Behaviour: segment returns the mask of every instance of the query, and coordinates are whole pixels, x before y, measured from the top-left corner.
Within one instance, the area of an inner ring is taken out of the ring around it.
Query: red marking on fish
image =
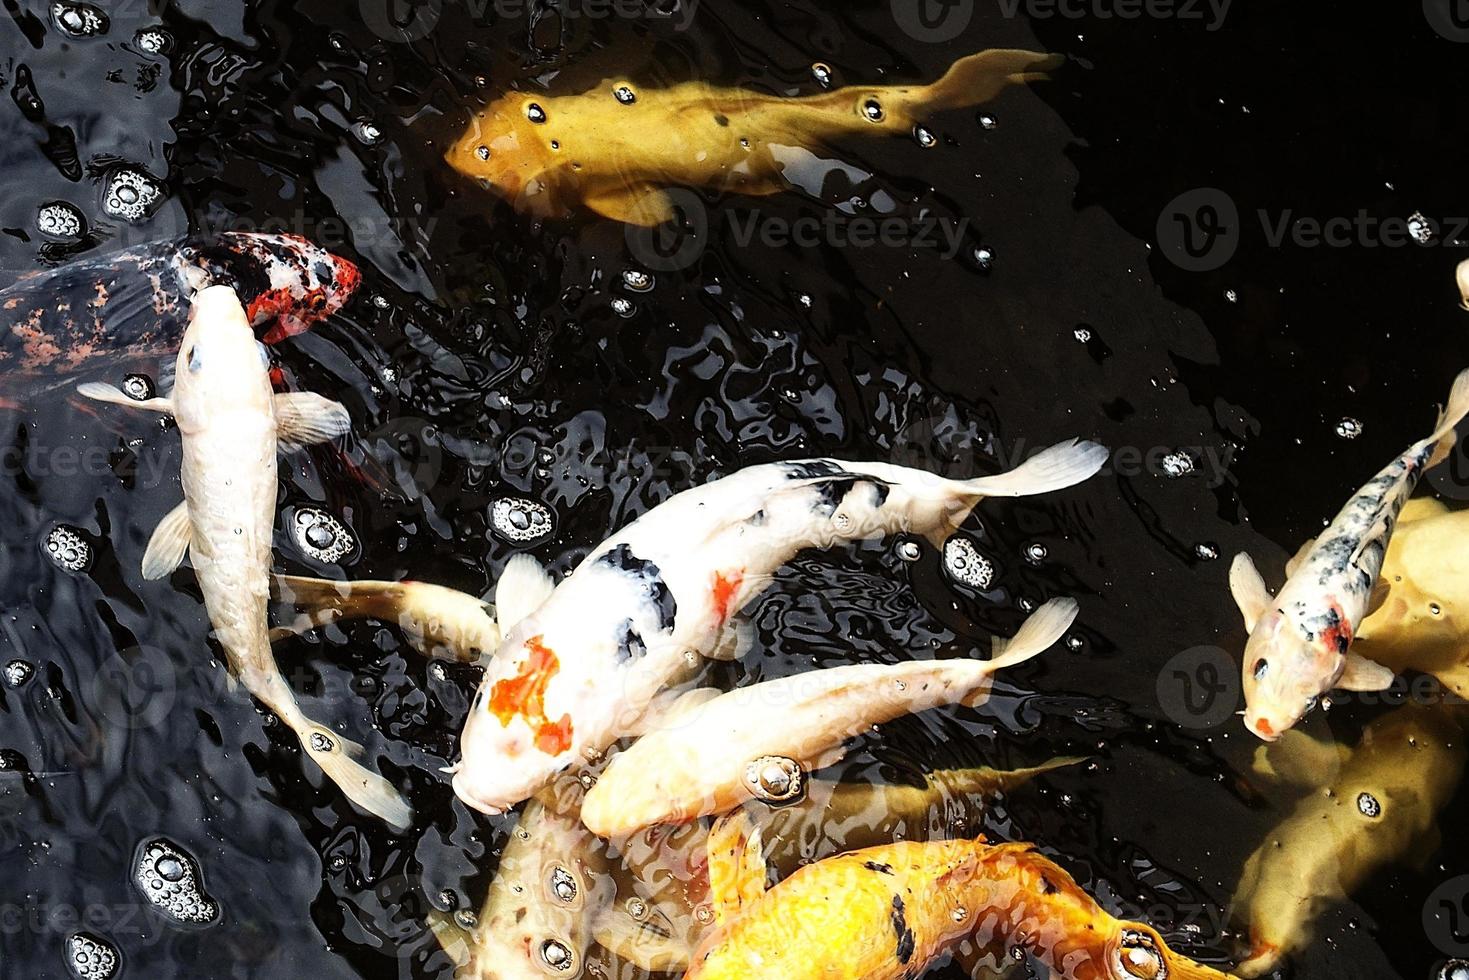
[[[1259,735],[1265,738],[1273,738],[1275,734],[1273,727],[1267,720],[1261,719],[1256,721],[1255,727]]]
[[[744,575],[743,570],[737,570],[727,576],[719,571],[714,574],[712,590],[712,600],[715,610],[720,622],[727,620],[731,612],[731,606],[743,581]]]
[[[1354,636],[1351,624],[1337,600],[1331,599],[1329,608],[1336,614],[1337,622],[1322,631],[1321,638],[1329,652],[1341,654],[1345,653],[1352,643]]]
[[[488,701],[489,708],[506,728],[519,715],[535,732],[535,747],[547,755],[557,755],[569,749],[572,743],[573,727],[569,713],[553,723],[545,715],[545,692],[550,682],[559,671],[559,657],[543,643],[544,636],[536,636],[525,641],[529,654],[515,676],[497,681],[491,691]]]

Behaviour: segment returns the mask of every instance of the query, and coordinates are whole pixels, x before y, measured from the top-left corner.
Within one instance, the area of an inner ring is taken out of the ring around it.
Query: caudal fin
[[[930,110],[941,110],[966,108],[990,101],[1009,85],[1047,79],[1047,73],[1066,61],[1063,56],[1018,49],[991,49],[961,58],[953,64],[944,76],[924,89],[922,95],[923,107]]]
[[[1434,466],[1448,458],[1457,442],[1456,426],[1469,414],[1469,368],[1459,374],[1455,380],[1448,401],[1441,411],[1436,429],[1429,439],[1437,444],[1427,463],[1428,468]]]
[[[996,670],[1021,663],[1043,652],[1063,637],[1078,615],[1079,607],[1076,599],[1066,597],[1049,600],[1027,618],[1013,638],[1006,640],[997,638],[994,642],[994,655],[988,663]]]
[[[1082,482],[1094,475],[1104,466],[1109,456],[1107,448],[1094,442],[1073,439],[1047,448],[1017,467],[1005,473],[963,482],[964,493],[979,497],[1009,496],[1014,497],[1037,495],[1064,489]]]
[[[408,803],[386,779],[355,761],[351,756],[364,754],[361,747],[319,726],[312,726],[307,730],[299,732],[303,746],[311,758],[354,804],[399,829],[407,828],[411,823],[412,811]]]

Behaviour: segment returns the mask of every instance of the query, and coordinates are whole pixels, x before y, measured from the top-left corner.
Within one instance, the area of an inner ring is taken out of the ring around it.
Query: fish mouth
[[[465,777],[465,773],[462,768],[454,774],[451,784],[456,796],[469,807],[489,816],[501,816],[510,810],[511,806],[498,801],[492,801],[476,793],[469,785]]]
[[[1279,730],[1267,719],[1260,717],[1253,718],[1246,716],[1245,723],[1247,728],[1264,742],[1271,743],[1278,741],[1283,733],[1284,729]]]

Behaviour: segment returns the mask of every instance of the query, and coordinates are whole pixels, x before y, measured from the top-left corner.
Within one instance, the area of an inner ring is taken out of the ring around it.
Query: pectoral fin
[[[1386,603],[1391,591],[1391,585],[1384,579],[1379,579],[1374,585],[1369,598],[1364,619],[1376,612]]]
[[[743,809],[739,809],[717,821],[709,834],[707,849],[710,890],[717,924],[723,924],[736,918],[746,907],[759,899],[767,890],[767,872],[762,852],[760,832]]]
[[[596,213],[615,221],[647,228],[653,228],[676,219],[676,211],[673,200],[668,193],[647,184],[631,184],[624,187],[600,191],[592,194],[585,199],[585,204]]]
[[[503,633],[507,633],[517,624],[536,610],[548,599],[556,586],[550,575],[539,562],[530,555],[513,555],[496,584],[495,601],[498,622]]]
[[[180,566],[192,542],[193,529],[187,509],[187,503],[183,502],[167,514],[156,528],[145,551],[141,566],[142,576],[149,581],[167,577]]]
[[[1348,652],[1346,656],[1346,669],[1335,686],[1339,689],[1362,692],[1373,692],[1385,690],[1391,686],[1395,677],[1394,671],[1354,653]]]
[[[1273,599],[1252,559],[1247,553],[1241,552],[1236,557],[1231,567],[1229,581],[1232,594],[1243,616],[1247,632],[1252,632]]]
[[[1285,571],[1288,578],[1294,575],[1304,562],[1311,550],[1315,545],[1317,539],[1313,537],[1309,539],[1301,546],[1297,552],[1286,564]]]
[[[142,400],[131,398],[120,389],[113,385],[95,382],[89,382],[78,385],[77,392],[86,398],[131,408],[153,411],[168,414],[173,414],[173,406],[170,399],[158,397]]]
[[[1256,751],[1252,767],[1257,775],[1267,780],[1301,786],[1319,786],[1333,778],[1346,758],[1346,751],[1334,743],[1322,742],[1298,730],[1285,731],[1277,742],[1260,746]]]
[[[431,908],[426,917],[426,922],[443,949],[459,969],[467,968],[471,962],[472,935],[455,921],[450,913]]]
[[[306,446],[327,442],[343,435],[350,430],[351,420],[345,407],[333,400],[312,392],[277,393],[273,399],[280,450],[290,452]]]

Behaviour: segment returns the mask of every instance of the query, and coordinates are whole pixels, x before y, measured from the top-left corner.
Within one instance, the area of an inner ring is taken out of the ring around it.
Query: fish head
[[[1105,967],[1107,980],[1214,980],[1230,980],[1228,975],[1198,963],[1170,949],[1155,929],[1141,923],[1120,921],[1107,947]]]
[[[243,406],[254,406],[263,411],[268,409],[272,394],[268,374],[268,355],[256,339],[245,310],[234,290],[227,286],[209,286],[194,295],[189,324],[184,334],[176,363],[175,384],[172,396],[175,417],[182,432],[199,432],[220,409],[235,410]]]
[[[570,777],[549,788],[529,804],[506,842],[487,900],[474,933],[469,970],[456,975],[495,980],[535,980],[582,977],[596,921],[613,900],[616,886],[609,873],[605,845],[581,825],[578,814],[581,784]]]
[[[1245,647],[1242,681],[1246,705],[1245,726],[1262,740],[1273,742],[1299,722],[1335,684],[1344,669],[1345,662],[1340,653],[1312,640],[1282,610],[1272,610],[1260,618]]]
[[[560,154],[561,145],[547,109],[550,100],[521,93],[512,93],[488,105],[472,119],[465,133],[452,144],[445,156],[446,162],[458,172],[474,179],[513,203],[518,210],[548,215],[556,212],[555,195],[558,171],[561,166],[572,166]]]
[[[328,251],[302,237],[289,234],[240,233],[241,246],[250,250],[260,263],[266,279],[265,288],[250,301],[247,311],[253,326],[270,325],[264,337],[265,342],[272,344],[304,332],[343,308],[361,285],[362,275],[355,263]]]
[[[453,778],[453,790],[468,805],[487,814],[503,813],[540,790],[576,762],[579,733],[573,715],[562,706],[561,660],[532,617],[519,623],[499,646],[472,704],[461,735],[461,756]]]

